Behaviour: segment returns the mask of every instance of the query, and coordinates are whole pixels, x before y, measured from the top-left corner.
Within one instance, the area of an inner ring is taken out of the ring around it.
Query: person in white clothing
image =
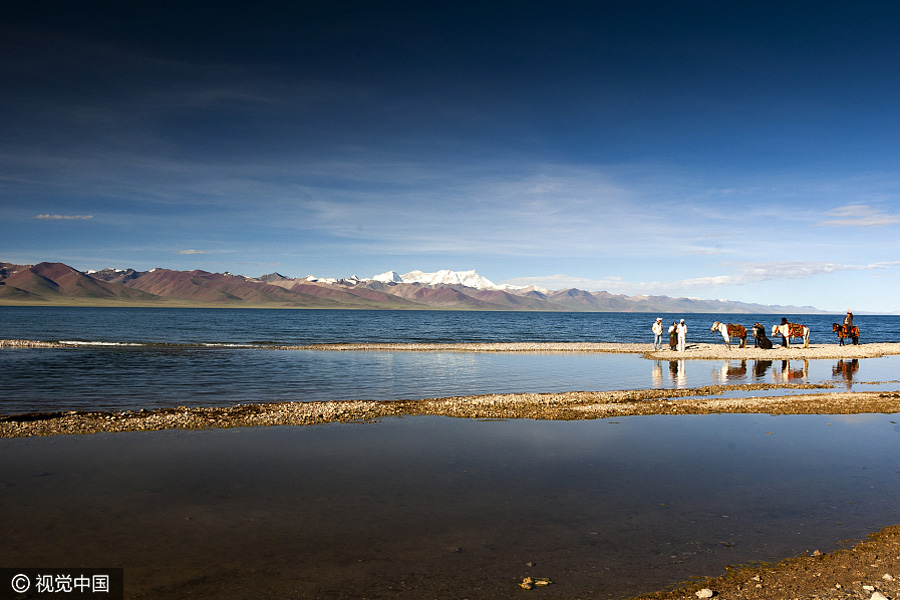
[[[682,353],[685,349],[687,328],[684,319],[681,319],[677,328],[678,346],[678,351]]]
[[[654,351],[661,349],[661,345],[662,335],[663,331],[662,318],[657,318],[651,328],[654,335]]]

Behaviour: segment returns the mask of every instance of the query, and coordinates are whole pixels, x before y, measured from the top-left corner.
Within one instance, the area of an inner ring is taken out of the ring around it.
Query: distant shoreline
[[[736,343],[729,347],[721,343],[689,343],[683,353],[666,349],[654,351],[651,343],[579,342],[548,342],[544,343],[526,342],[493,343],[344,343],[297,345],[241,345],[253,349],[277,351],[306,350],[340,352],[448,352],[471,353],[610,353],[640,354],[649,360],[782,360],[845,359],[874,358],[891,355],[900,355],[900,343],[875,343],[841,346],[837,343],[825,344],[811,344],[809,348],[803,348],[801,344],[794,344],[789,348],[776,346],[769,350],[752,347],[740,348]],[[0,339],[0,348],[92,348],[93,344],[69,342]]]

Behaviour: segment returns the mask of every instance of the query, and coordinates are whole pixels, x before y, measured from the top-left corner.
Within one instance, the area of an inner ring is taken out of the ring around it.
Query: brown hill
[[[504,308],[462,293],[450,286],[432,286],[416,283],[392,285],[388,288],[390,294],[407,299],[427,307],[438,307],[446,309],[471,310],[496,310]]]
[[[0,262],[0,304],[30,304],[63,303],[104,305],[113,304],[203,305],[311,308],[491,310],[714,313],[821,313],[813,307],[770,306],[713,300],[659,296],[629,296],[572,289],[548,291],[526,290],[482,290],[461,285],[384,282],[357,279],[329,280],[292,279],[276,273],[258,278],[202,271],[178,271],[159,269],[143,272],[109,269],[85,274],[61,263],[43,263],[25,266]]]
[[[548,302],[546,298],[533,293],[517,295],[501,290],[482,290],[460,286],[452,286],[458,291],[480,302],[487,303],[496,309],[513,310],[552,311],[565,311],[566,307]]]
[[[327,284],[307,283],[295,283],[288,289],[293,292],[306,294],[313,297],[330,299],[348,305],[370,305],[374,303],[394,305],[398,306],[424,308],[424,306],[401,297],[386,293],[363,286],[357,286],[345,288]]]
[[[62,263],[40,263],[36,265],[20,266],[7,264],[0,276],[0,298],[17,301],[31,301],[39,303],[59,301],[65,299],[88,299],[110,301],[132,301],[151,302],[159,300],[159,298],[139,290],[130,289],[120,284],[110,283],[95,279]]]
[[[200,270],[188,271],[175,271],[167,269],[153,269],[125,282],[125,286],[162,297],[206,304],[235,304],[274,305],[304,307],[314,306],[337,307],[339,303],[324,299],[320,299],[301,293],[293,293],[280,287],[253,281],[243,277],[228,274],[212,273]]]

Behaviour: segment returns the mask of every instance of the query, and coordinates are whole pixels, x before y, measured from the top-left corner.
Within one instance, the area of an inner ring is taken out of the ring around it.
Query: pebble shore
[[[115,412],[82,412],[32,413],[0,417],[0,438],[135,431],[273,426],[303,426],[333,423],[365,422],[389,417],[429,415],[479,419],[521,419],[572,420],[605,418],[640,415],[671,415],[728,413],[817,414],[900,413],[900,392],[812,392],[829,386],[822,384],[747,384],[709,386],[688,389],[634,390],[532,394],[500,394],[420,400],[305,402],[239,405],[230,407],[181,407],[164,409]],[[728,391],[777,390],[784,390],[785,395],[730,398],[714,397]]]

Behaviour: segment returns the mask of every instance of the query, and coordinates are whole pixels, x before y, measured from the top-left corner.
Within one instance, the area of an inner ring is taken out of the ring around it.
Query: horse
[[[755,341],[755,346],[767,350],[772,348],[772,343],[766,335],[764,326],[757,321],[751,328],[751,331]]]
[[[804,325],[792,323],[788,323],[783,325],[774,325],[772,328],[772,335],[781,335],[786,341],[787,347],[790,348],[790,338],[802,338],[804,342],[803,348],[808,348],[810,331],[808,327]]]
[[[731,337],[738,337],[741,341],[740,348],[746,348],[746,338],[747,334],[746,329],[743,325],[727,323],[727,324],[715,321],[710,330],[712,334],[717,331],[721,334],[725,342],[730,349],[731,345]]]
[[[844,346],[844,338],[851,338],[853,345],[859,345],[859,328],[856,326],[849,327],[838,323],[833,323],[832,330],[837,333],[840,341],[840,345]]]

